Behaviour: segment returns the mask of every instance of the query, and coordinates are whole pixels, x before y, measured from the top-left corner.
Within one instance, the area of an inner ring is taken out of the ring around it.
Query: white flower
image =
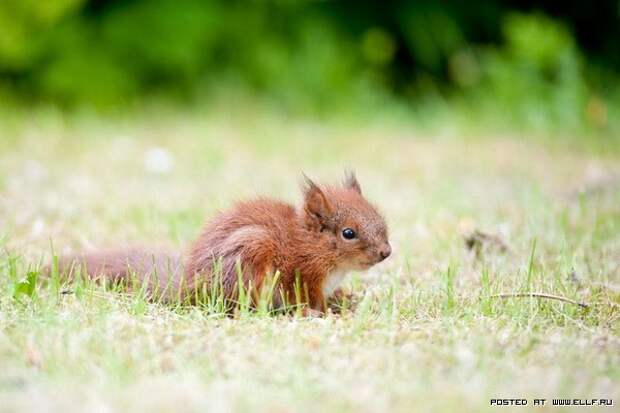
[[[160,147],[155,147],[146,151],[144,159],[144,166],[147,172],[158,174],[165,174],[169,173],[172,169],[174,165],[174,159],[170,152]]]

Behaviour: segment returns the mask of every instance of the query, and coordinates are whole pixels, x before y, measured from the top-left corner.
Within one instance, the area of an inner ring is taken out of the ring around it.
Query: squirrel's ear
[[[331,205],[324,193],[315,183],[304,174],[303,173],[304,181],[304,208],[310,218],[314,220],[318,220],[322,225],[331,214],[332,210]]]
[[[354,172],[350,170],[349,170],[345,172],[344,188],[353,189],[361,195],[362,191],[361,192],[361,187],[358,181]]]

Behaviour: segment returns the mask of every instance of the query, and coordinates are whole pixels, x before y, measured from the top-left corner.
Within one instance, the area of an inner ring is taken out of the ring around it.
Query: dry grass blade
[[[579,306],[583,308],[589,308],[591,304],[576,301],[568,298],[552,294],[542,293],[528,292],[530,293],[508,293],[496,294],[489,297],[492,298],[519,298],[523,297],[538,298],[542,298],[556,300],[572,304]]]

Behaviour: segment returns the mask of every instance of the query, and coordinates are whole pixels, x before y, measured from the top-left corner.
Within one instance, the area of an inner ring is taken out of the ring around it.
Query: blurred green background
[[[150,99],[184,104],[222,99],[249,99],[294,113],[331,116],[346,113],[368,116],[385,111],[428,121],[446,113],[469,123],[547,132],[568,132],[579,136],[601,135],[616,141],[620,102],[620,4],[617,0],[552,2],[539,0],[465,2],[459,1],[292,1],[106,0],[1,0],[0,5],[0,100],[18,105],[49,104],[66,109],[89,107],[101,112],[139,106]]]

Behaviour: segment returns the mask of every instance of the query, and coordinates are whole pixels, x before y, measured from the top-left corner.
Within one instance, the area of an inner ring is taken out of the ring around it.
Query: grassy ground
[[[17,119],[3,118],[0,139],[0,339],[0,412],[19,411],[424,411],[491,411],[490,398],[572,398],[612,398],[620,404],[620,155],[545,145],[516,136],[467,137],[448,132],[428,135],[406,125],[320,123],[249,112],[242,118],[193,112],[186,115],[152,114],[126,119],[104,120],[89,116],[65,118],[50,112]],[[300,170],[322,181],[338,180],[347,165],[355,168],[366,195],[377,203],[388,219],[395,255],[366,274],[352,274],[348,282],[357,302],[356,309],[317,320],[243,313],[235,320],[197,308],[168,307],[94,286],[28,285],[28,269],[50,257],[51,246],[60,253],[119,243],[153,244],[183,248],[196,236],[203,221],[236,200],[259,193],[297,202]],[[591,304],[586,310],[570,303],[531,298],[493,299],[494,293],[548,292]],[[499,237],[467,248],[463,238],[477,229]],[[70,287],[75,294],[59,294]]]

